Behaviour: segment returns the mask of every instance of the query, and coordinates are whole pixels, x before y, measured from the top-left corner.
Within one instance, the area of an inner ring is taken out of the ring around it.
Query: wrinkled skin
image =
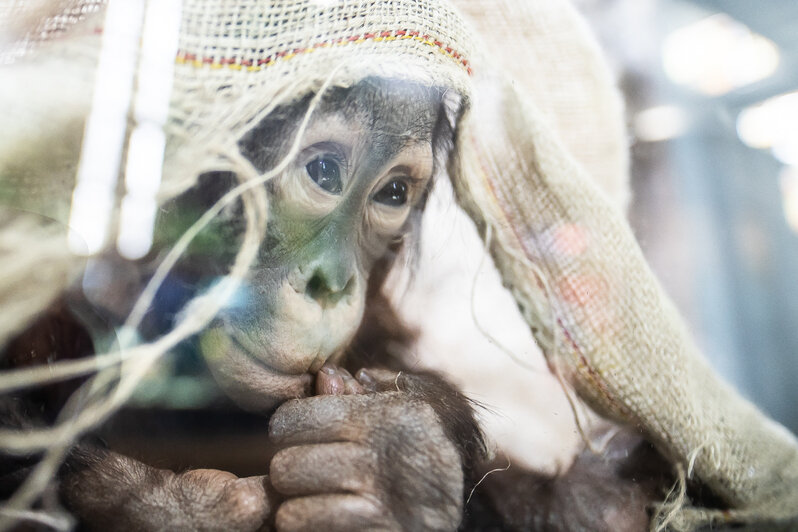
[[[390,530],[452,530],[460,521],[463,476],[458,450],[448,438],[430,404],[400,388],[408,382],[396,373],[384,370],[360,370],[355,381],[345,370],[324,365],[316,383],[317,391],[335,394],[303,400],[292,400],[281,406],[270,420],[270,434],[277,444],[287,446],[273,457],[269,471],[271,483],[277,491],[288,498],[277,510],[276,522],[278,530],[352,530],[364,528]],[[386,438],[384,434],[393,434],[397,438]]]
[[[243,530],[274,529],[282,531],[379,529],[384,530],[454,530],[461,520],[463,476],[460,451],[446,434],[435,410],[412,389],[426,384],[420,377],[405,377],[388,370],[361,370],[356,381],[347,371],[328,364],[322,368],[315,385],[318,396],[287,401],[272,416],[268,433],[280,450],[272,459],[266,476],[239,478],[224,471],[204,469],[177,474],[148,466],[112,452],[74,452],[61,488],[67,504],[76,512],[89,530]],[[406,385],[411,391],[399,391]]]
[[[265,476],[241,478],[223,471],[207,469],[198,469],[179,474],[166,470],[154,468],[121,455],[91,448],[73,452],[60,488],[65,503],[79,518],[85,528],[93,530],[258,530],[270,517],[276,507],[278,499]]]

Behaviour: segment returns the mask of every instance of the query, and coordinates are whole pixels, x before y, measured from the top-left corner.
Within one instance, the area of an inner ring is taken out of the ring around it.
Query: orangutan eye
[[[377,192],[373,197],[374,201],[388,206],[397,207],[404,205],[407,201],[408,197],[408,186],[406,182],[402,180],[393,180]]]
[[[322,156],[315,159],[306,165],[306,170],[310,178],[322,189],[332,194],[340,194],[342,190],[342,185],[340,167],[337,161],[329,156]]]

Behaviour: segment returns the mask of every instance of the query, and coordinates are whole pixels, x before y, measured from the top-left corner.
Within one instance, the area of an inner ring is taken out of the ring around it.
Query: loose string
[[[466,506],[468,505],[472,497],[479,485],[483,483],[488,476],[494,473],[499,472],[503,472],[509,470],[511,466],[511,461],[509,457],[507,458],[508,463],[506,467],[493,469],[485,473],[478,482],[474,485],[469,494],[466,500],[465,505]]]
[[[149,368],[163,355],[179,343],[206,327],[226,303],[237,287],[238,280],[245,277],[255,259],[262,239],[257,216],[244,197],[247,223],[243,241],[228,277],[232,282],[217,284],[205,294],[196,297],[185,305],[181,321],[168,333],[156,341],[133,348],[128,345],[164,280],[192,241],[222,210],[247,192],[264,183],[285,169],[297,155],[312,115],[338,72],[337,67],[328,76],[309,104],[290,149],[278,165],[260,177],[253,166],[230,143],[219,153],[231,162],[233,168],[248,179],[227,193],[184,233],[159,266],[135,304],[125,323],[119,350],[77,361],[60,362],[33,370],[12,372],[4,377],[0,392],[36,386],[96,371],[98,358],[103,368],[97,376],[74,393],[64,410],[68,415],[53,427],[28,431],[10,430],[0,431],[0,448],[15,453],[45,451],[45,455],[14,494],[0,509],[0,531],[13,527],[21,512],[26,512],[46,489],[68,451],[80,435],[104,421],[127,400]],[[263,212],[263,228],[267,213]],[[108,389],[108,384],[115,381],[115,385]]]

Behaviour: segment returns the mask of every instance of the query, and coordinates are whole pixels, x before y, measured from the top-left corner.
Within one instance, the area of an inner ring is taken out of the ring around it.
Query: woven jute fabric
[[[338,2],[269,2],[247,0],[235,2],[190,0],[183,3],[183,22],[169,129],[171,136],[169,164],[165,173],[170,181],[164,189],[164,195],[172,195],[191,185],[198,171],[223,164],[215,156],[251,128],[275,102],[287,103],[319,89],[325,82],[339,86],[348,86],[368,76],[399,77],[424,83],[451,87],[463,95],[469,94],[469,59],[473,54],[467,28],[450,5],[442,3],[346,0]]]
[[[555,135],[560,139],[568,151],[621,209],[625,208],[629,198],[628,176],[629,154],[621,96],[614,88],[614,81],[597,45],[585,22],[568,2],[556,1],[550,6],[545,2],[521,2],[514,0],[495,0],[488,6],[483,0],[455,0],[455,5],[468,19],[483,44],[480,49],[493,68],[501,70],[524,98],[534,101]]]
[[[492,93],[499,101],[491,101],[482,110],[477,102],[451,171],[461,202],[486,235],[497,266],[542,347],[550,366],[575,387],[581,398],[601,414],[642,429],[667,457],[712,489],[733,509],[724,511],[684,506],[662,516],[672,529],[691,530],[710,523],[792,521],[798,511],[798,448],[795,437],[756,409],[720,380],[697,350],[677,312],[647,266],[627,223],[556,138],[551,136],[542,116],[507,85]],[[496,129],[484,127],[493,119]]]
[[[640,428],[689,478],[704,483],[731,509],[723,511],[679,503],[651,524],[683,530],[728,521],[785,523],[798,516],[798,443],[788,431],[771,421],[718,378],[697,351],[678,314],[648,268],[618,205],[627,197],[627,159],[620,98],[583,21],[565,0],[483,2],[474,0],[317,1],[185,0],[167,131],[168,140],[161,200],[165,201],[194,185],[200,172],[234,168],[238,140],[276,105],[290,103],[325,86],[347,86],[373,75],[447,87],[460,96],[463,109],[448,170],[461,204],[478,226],[507,285],[515,297],[549,363],[598,413]],[[1,93],[5,108],[15,108],[0,149],[4,210],[0,225],[1,269],[16,276],[1,285],[0,340],[5,341],[58,295],[81,264],[59,244],[74,182],[75,153],[69,149],[55,161],[38,157],[59,144],[50,132],[73,130],[88,111],[88,99],[60,94],[55,85],[29,95],[22,83]],[[30,81],[68,79],[73,86],[87,88],[100,39],[87,28],[58,30],[58,38],[30,39],[46,20],[19,34],[15,50],[25,49],[3,72]],[[21,268],[46,259],[59,282],[44,288]],[[7,27],[11,15],[25,6],[0,11],[0,27]],[[58,2],[58,9],[77,9],[96,2]],[[29,119],[42,109],[53,112],[52,118]],[[20,153],[32,154],[20,165]]]
[[[21,57],[42,42],[49,42],[67,35],[74,26],[100,10],[104,4],[104,0],[4,0],[0,5],[0,65],[8,64]]]

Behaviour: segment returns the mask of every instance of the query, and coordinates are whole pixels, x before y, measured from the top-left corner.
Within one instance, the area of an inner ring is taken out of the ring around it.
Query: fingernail
[[[345,389],[345,385],[343,379],[338,376],[329,382],[329,386],[328,395],[344,395],[346,390]]]
[[[357,372],[355,377],[358,382],[369,391],[376,391],[377,385],[377,381],[364,369],[362,369]]]

